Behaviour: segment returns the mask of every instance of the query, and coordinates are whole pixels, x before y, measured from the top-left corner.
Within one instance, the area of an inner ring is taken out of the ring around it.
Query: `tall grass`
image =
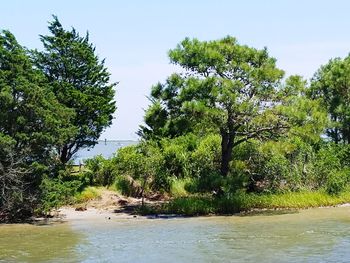
[[[165,204],[158,209],[157,213],[172,213],[191,216],[196,215],[221,214],[230,214],[257,209],[299,209],[315,207],[332,206],[350,202],[350,191],[344,192],[336,196],[334,195],[330,195],[323,191],[317,191],[313,192],[294,192],[278,194],[253,194],[241,193],[226,197],[219,198],[215,198],[208,196],[192,196],[176,198]]]
[[[98,188],[90,186],[88,187],[87,187],[81,192],[76,194],[74,199],[76,203],[82,203],[97,199],[101,197],[101,192]]]
[[[213,199],[206,197],[197,197],[194,196],[190,197],[186,197],[176,198],[161,207],[161,211],[158,212],[163,213],[172,213],[182,215],[186,215],[190,216],[195,215],[203,215],[212,214],[216,213],[216,208],[213,202]]]
[[[186,186],[192,183],[192,179],[190,178],[185,178],[181,179],[175,179],[171,180],[170,187],[170,195],[175,198],[186,197],[189,195],[188,191],[186,190]]]

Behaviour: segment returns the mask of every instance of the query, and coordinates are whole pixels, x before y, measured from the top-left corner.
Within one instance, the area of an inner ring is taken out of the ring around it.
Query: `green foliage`
[[[240,211],[248,198],[240,193],[249,193],[280,194],[292,191],[313,191],[325,188],[328,193],[339,194],[348,185],[347,172],[349,161],[349,149],[334,146],[324,141],[321,135],[329,123],[322,99],[307,97],[311,89],[301,76],[291,76],[280,86],[280,82],[283,72],[276,68],[274,59],[269,57],[266,50],[259,50],[238,44],[235,39],[228,37],[217,41],[183,40],[169,55],[172,62],[185,68],[186,74],[172,74],[164,84],[156,84],[151,91],[151,106],[146,112],[145,120],[146,126],[141,127],[140,135],[146,140],[130,152],[130,157],[119,159],[117,166],[121,167],[129,163],[128,168],[120,171],[120,175],[126,174],[137,180],[137,174],[143,174],[142,164],[148,161],[145,152],[155,154],[157,162],[150,161],[152,170],[151,190],[156,191],[160,189],[170,192],[172,196],[186,196],[197,193],[214,195],[220,197],[224,195],[235,196],[233,202],[234,210],[224,208],[227,200],[219,198],[223,203],[214,205],[222,207],[222,211]],[[162,183],[154,184],[160,178]],[[187,201],[182,205],[187,206]]]
[[[220,156],[219,163],[221,176],[226,177],[231,173],[229,163],[235,159],[237,147],[241,144],[256,138],[261,141],[275,139],[289,131],[303,135],[310,140],[317,140],[325,125],[327,118],[318,101],[312,101],[305,97],[307,83],[300,76],[291,76],[282,87],[280,81],[284,73],[276,67],[276,60],[270,57],[266,49],[260,50],[239,44],[235,38],[229,37],[214,41],[201,41],[187,38],[174,49],[169,52],[171,62],[182,67],[187,74],[174,74],[169,77],[164,84],[158,84],[152,88],[151,97],[151,106],[146,112],[145,120],[146,126],[141,126],[140,134],[147,140],[154,139],[158,141],[167,138],[185,137],[189,132],[200,136],[214,134],[220,138]],[[180,166],[182,162],[177,155],[174,159],[180,161]],[[271,164],[273,169],[278,169]]]
[[[327,135],[336,143],[342,142],[349,144],[350,142],[350,95],[350,81],[348,77],[350,73],[350,56],[348,56],[343,59],[338,58],[332,59],[325,65],[320,67],[320,68],[313,77],[312,82],[311,89],[309,93],[310,97],[320,99],[323,103],[329,113],[329,117],[332,123],[327,128]]]
[[[215,207],[214,207],[212,199],[208,197],[190,197],[182,198],[184,197],[180,198],[177,198],[173,200],[169,203],[164,206],[162,211],[160,212],[168,213],[172,213],[182,215],[193,216],[213,214],[215,213]]]
[[[349,170],[347,171],[338,171],[330,175],[327,181],[326,186],[326,190],[328,194],[334,195],[338,195],[343,191],[344,191],[348,182],[349,174],[350,176],[350,172]]]
[[[133,178],[137,178],[141,175],[142,169],[142,158],[143,156],[140,150],[138,145],[134,145],[130,146],[124,147],[118,150],[116,155],[114,161],[116,165],[116,168],[118,175],[128,175],[132,177]]]
[[[337,149],[335,149],[339,147],[335,147],[331,145],[325,145],[327,146],[321,148],[319,152],[317,153],[317,157],[315,163],[315,168],[318,179],[318,183],[320,186],[326,184],[330,176],[335,173],[341,168],[341,164],[339,159],[337,155]]]
[[[306,142],[312,144],[318,143],[321,139],[320,135],[329,124],[326,110],[322,104],[322,100],[318,99],[312,99],[308,98],[307,94],[310,90],[305,80],[301,77],[296,75],[297,76],[290,76],[282,86],[279,91],[281,103],[277,108],[282,115],[287,118],[290,126],[288,134],[296,135],[301,138]]]
[[[149,142],[123,148],[118,151],[115,157],[112,161],[115,165],[116,174],[118,174],[117,181],[118,188],[126,193],[135,192],[134,189],[138,181],[140,185],[146,178],[150,191],[166,191],[177,195],[177,192],[202,192],[209,191],[220,188],[220,183],[222,179],[218,173],[220,155],[219,150],[220,140],[219,136],[210,134],[202,139],[192,134],[189,134],[172,139],[163,139],[158,143]],[[213,180],[214,176],[218,180]]]
[[[18,44],[14,36],[9,31],[3,31],[0,37],[0,120],[0,132],[16,141],[16,151],[20,154],[21,149],[30,150],[26,154],[31,161],[41,160],[47,156],[50,156],[51,146],[61,141],[67,136],[71,135],[67,129],[63,128],[70,120],[72,116],[72,111],[58,103],[56,99],[46,83],[43,75],[37,70],[33,66],[23,47]]]
[[[91,185],[106,186],[111,186],[114,181],[116,175],[115,172],[115,166],[112,160],[105,159],[100,155],[99,155],[87,160],[85,164],[85,171],[83,172],[83,176],[87,182],[87,183]]]
[[[123,193],[137,197],[145,195],[145,191],[150,191],[154,190],[161,191],[164,189],[169,189],[169,182],[161,168],[165,158],[161,155],[160,150],[153,142],[141,142],[140,144],[119,149],[112,161],[114,165],[116,176],[116,188]]]
[[[234,194],[218,198],[214,198],[209,196],[193,196],[176,198],[160,207],[153,207],[153,209],[147,209],[148,213],[163,214],[177,214],[191,216],[214,214],[231,214],[243,212],[255,213],[263,213],[274,214],[283,213],[283,209],[300,209],[314,207],[333,206],[338,204],[347,203],[350,201],[350,195],[349,191],[340,193],[339,195],[330,195],[323,191],[304,191],[302,192],[291,192],[275,194],[261,194],[238,192]]]
[[[83,189],[85,190],[81,191],[82,192],[75,193],[74,200],[75,203],[83,203],[100,198],[101,195],[99,191],[100,190],[95,187],[89,186]]]
[[[22,218],[31,215],[35,207],[39,202],[39,187],[43,173],[52,168],[53,146],[65,139],[72,133],[66,127],[73,116],[73,112],[59,103],[49,88],[42,73],[34,68],[24,48],[20,45],[9,31],[1,31],[0,36],[0,160],[1,195],[0,202],[0,219]]]
[[[221,141],[220,136],[213,134],[209,134],[203,138],[199,141],[198,145],[192,152],[190,156],[191,170],[191,175],[195,177],[199,177],[201,178],[206,176],[217,172],[220,168],[220,160],[221,156],[220,149],[220,143]]]
[[[144,170],[144,157],[139,148],[139,146],[127,146],[119,149],[113,161],[115,164],[115,171],[117,175],[114,185],[116,190],[122,194],[127,196],[131,196],[138,197],[140,193],[140,185],[138,181],[145,171]]]
[[[44,46],[44,52],[32,51],[30,57],[26,48],[22,47],[9,31],[0,31],[0,181],[1,185],[0,210],[0,221],[30,216],[40,204],[45,212],[51,207],[55,207],[62,203],[68,202],[69,196],[73,194],[78,184],[91,183],[80,179],[76,182],[65,175],[68,161],[76,151],[82,147],[94,145],[104,128],[110,125],[115,107],[113,88],[116,84],[109,84],[109,74],[102,61],[95,55],[95,48],[89,41],[88,35],[81,37],[73,28],[70,32],[65,30],[55,16],[49,27],[52,36],[40,36]],[[110,176],[110,171],[114,169],[107,166],[107,161],[94,179],[99,184],[107,185],[111,184],[114,178]],[[60,154],[60,161],[55,157]],[[47,177],[41,181],[45,173]]]
[[[138,191],[136,187],[135,188],[133,182],[132,178],[130,178],[126,176],[117,176],[113,185],[115,190],[125,196],[138,196]]]
[[[326,144],[318,151],[315,162],[315,172],[317,175],[317,182],[320,187],[324,186],[326,190],[329,194],[337,195],[344,190],[349,182],[350,176],[350,171],[348,163],[349,155],[349,146],[347,145]]]
[[[236,149],[235,158],[230,164],[230,172],[227,177],[222,177],[220,173],[220,137],[214,134],[210,134],[202,138],[190,134],[172,139],[163,139],[158,143],[144,143],[119,150],[113,162],[118,176],[116,183],[117,187],[121,193],[135,196],[139,195],[143,179],[142,174],[150,174],[147,183],[150,192],[167,191],[172,197],[185,196],[198,193],[207,193],[220,195],[224,193],[234,193],[240,190],[251,192],[276,193],[293,191],[326,189],[335,184],[328,181],[335,179],[331,176],[338,173],[346,174],[348,169],[349,150],[344,146],[338,146],[326,143],[310,144],[309,137],[302,136],[300,137],[289,133],[284,139],[264,141],[254,140],[241,144]],[[344,188],[349,180],[344,177]],[[152,153],[149,157],[146,153]],[[145,162],[150,166],[144,166]]]
[[[70,31],[64,29],[55,15],[53,20],[49,25],[50,35],[40,37],[44,47],[44,52],[33,51],[32,56],[36,65],[43,73],[58,101],[73,111],[75,116],[66,127],[75,132],[70,136],[55,145],[61,161],[64,163],[68,162],[75,153],[83,147],[90,147],[95,145],[103,130],[111,124],[113,114],[116,108],[114,98],[114,88],[116,84],[110,84],[109,81],[110,76],[104,64],[104,60],[101,61],[95,53],[95,47],[89,41],[89,34],[82,38],[73,27]]]
[[[65,181],[64,178],[53,178],[55,179],[44,178],[40,186],[42,194],[41,199],[41,205],[40,210],[45,213],[49,212],[50,210],[54,208],[56,209],[63,205],[67,204],[71,204],[75,202],[74,196],[81,190],[82,186],[82,182],[78,180],[69,181]]]
[[[189,178],[185,178],[179,179],[173,178],[171,181],[170,186],[170,190],[169,192],[172,197],[184,197],[189,195],[189,193],[187,190],[191,188],[191,186],[193,183],[193,179]]]

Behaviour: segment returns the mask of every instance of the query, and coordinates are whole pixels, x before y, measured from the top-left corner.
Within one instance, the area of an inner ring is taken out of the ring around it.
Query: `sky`
[[[101,135],[101,139],[116,140],[136,140],[138,127],[143,121],[144,111],[149,103],[148,96],[152,86],[158,82],[162,82],[173,72],[177,70],[169,61],[167,53],[186,37],[208,40],[220,39],[228,35],[236,37],[240,44],[244,44],[257,48],[267,47],[270,55],[276,58],[278,67],[286,71],[286,75],[298,74],[310,79],[317,69],[331,58],[347,56],[350,50],[350,18],[348,14],[350,9],[350,1],[344,0],[244,0],[239,1],[219,0],[214,1],[202,0],[150,0],[146,1],[92,0],[35,0],[31,1],[19,0],[3,1],[0,6],[0,29],[10,30],[16,37],[19,43],[31,49],[42,49],[39,34],[48,34],[47,26],[53,15],[57,15],[60,21],[67,30],[73,27],[82,34],[89,31],[90,40],[96,47],[96,51],[100,58],[105,58],[112,82],[120,82],[116,87],[117,110],[112,125]]]

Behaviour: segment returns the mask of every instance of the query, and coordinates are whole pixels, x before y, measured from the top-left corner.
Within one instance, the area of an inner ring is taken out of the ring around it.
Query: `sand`
[[[108,220],[113,219],[121,219],[144,218],[141,216],[134,214],[134,210],[137,206],[141,205],[141,199],[126,197],[120,195],[115,192],[106,189],[102,189],[100,193],[100,198],[93,200],[91,200],[85,203],[72,206],[65,206],[53,212],[54,217],[67,221],[91,220],[104,219]],[[151,201],[147,201],[147,203],[155,203]]]

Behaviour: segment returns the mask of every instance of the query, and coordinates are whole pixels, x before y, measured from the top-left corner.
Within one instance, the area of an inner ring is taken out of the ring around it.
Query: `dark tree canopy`
[[[59,103],[47,86],[45,78],[41,72],[34,68],[24,48],[18,44],[14,36],[9,31],[2,31],[0,35],[0,156],[0,221],[3,213],[17,215],[32,208],[31,203],[37,201],[34,194],[38,189],[37,183],[40,183],[40,174],[34,172],[32,168],[35,163],[46,164],[52,155],[52,146],[59,144],[71,136],[72,132],[68,124],[74,113]]]
[[[42,73],[38,70],[33,68],[32,64],[23,47],[18,44],[14,36],[9,31],[4,31],[0,36],[0,119],[0,134],[11,137],[15,142],[16,152],[20,153],[22,149],[29,148],[31,154],[27,154],[28,158],[32,161],[43,158],[49,154],[51,150],[50,146],[59,144],[71,136],[73,131],[69,127],[68,123],[72,119],[74,115],[73,111],[60,104],[50,90]]]
[[[350,144],[350,66],[350,56],[343,59],[338,58],[330,60],[328,63],[320,68],[313,77],[310,95],[313,98],[318,98],[322,100],[329,114],[330,120],[334,123],[327,130],[327,134],[336,144],[341,142]]]
[[[95,53],[95,47],[89,41],[89,34],[82,38],[73,27],[70,31],[64,29],[55,15],[53,20],[49,25],[49,30],[52,35],[41,36],[41,40],[44,46],[44,52],[33,51],[33,57],[37,67],[44,73],[52,90],[60,103],[71,109],[75,112],[75,118],[71,121],[71,125],[75,130],[75,134],[68,139],[62,144],[57,146],[57,150],[63,163],[69,161],[74,154],[82,147],[90,147],[96,144],[99,137],[105,128],[112,124],[112,115],[116,109],[114,98],[114,88],[116,84],[110,82],[110,74],[104,64],[104,60],[100,60]]]

